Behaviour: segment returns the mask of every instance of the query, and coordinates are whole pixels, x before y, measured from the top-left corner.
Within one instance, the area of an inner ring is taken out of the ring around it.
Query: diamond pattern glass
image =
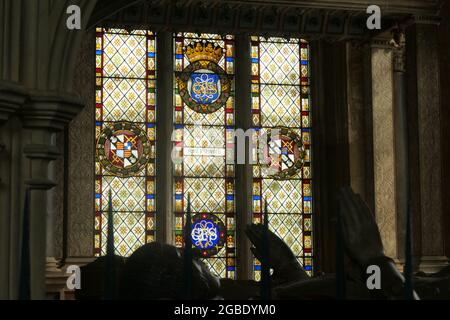
[[[113,219],[114,225],[114,238],[116,253],[122,256],[126,256],[137,249],[145,243],[145,217],[142,213],[134,212],[116,212]],[[102,227],[102,237],[106,239],[107,235],[107,223],[104,223]],[[102,246],[101,256],[102,255],[106,254],[106,246]],[[102,215],[102,220],[107,221],[107,212]]]
[[[260,41],[260,75],[262,83],[271,84],[284,84],[297,85],[299,78],[299,47],[297,43],[288,43],[282,39],[277,39],[279,40],[264,42],[266,41]]]
[[[307,42],[301,39],[263,38],[255,36],[251,38],[252,84],[251,88],[252,96],[252,117],[253,125],[256,130],[255,138],[274,127],[287,127],[297,133],[301,138],[306,152],[304,168],[286,180],[275,180],[267,176],[267,171],[265,167],[258,164],[253,165],[253,221],[261,224],[263,216],[262,210],[265,199],[268,204],[268,210],[269,228],[284,240],[291,248],[304,268],[309,274],[313,274],[313,249],[312,216],[313,212],[311,188],[312,184],[312,175],[310,163],[311,147],[310,133],[311,129],[309,82],[309,46]],[[261,263],[255,259],[254,276],[256,280],[260,279]]]
[[[131,78],[145,78],[146,66],[146,38],[145,34],[131,36],[127,34],[118,34],[110,33],[109,36],[104,38],[104,76],[108,77]]]
[[[95,167],[95,212],[94,235],[94,252],[96,256],[105,255],[108,224],[107,215],[109,205],[108,200],[109,191],[112,196],[114,232],[114,241],[116,254],[123,256],[128,256],[142,245],[155,239],[155,156],[155,88],[156,62],[155,37],[152,32],[144,30],[137,30],[129,31],[121,29],[112,29],[96,28],[96,108],[95,131],[97,140],[105,128],[113,128],[114,124],[125,121],[130,122],[142,130],[150,142],[148,151],[149,161],[142,169],[128,176],[121,177],[113,175],[96,160]]]
[[[190,196],[192,214],[201,213],[215,214],[224,223],[226,240],[224,247],[213,256],[203,259],[212,272],[221,277],[235,278],[235,203],[234,180],[234,165],[226,163],[226,158],[232,156],[233,144],[227,130],[234,129],[234,81],[232,81],[231,95],[223,107],[212,113],[205,114],[194,111],[184,104],[180,96],[177,84],[174,84],[174,148],[181,161],[174,165],[174,203],[175,219],[174,223],[175,243],[176,247],[183,247],[184,243],[183,232],[188,193]],[[176,33],[174,37],[174,71],[179,72],[184,70],[190,63],[183,52],[183,47],[192,42],[205,40],[220,46],[224,49],[224,54],[218,64],[227,74],[234,75],[234,38],[230,36],[224,36],[212,34]]]
[[[262,126],[267,127],[287,126],[288,127],[301,127],[301,109],[296,107],[300,105],[300,92],[299,88],[294,86],[274,85],[261,85],[261,102]]]
[[[119,119],[134,122],[145,122],[146,90],[146,82],[141,80],[129,79],[106,78],[104,81],[103,92],[104,101],[103,106],[103,121],[109,121],[113,122]]]
[[[277,213],[300,214],[302,213],[302,194],[301,181],[300,179],[284,180],[262,179],[262,191],[267,200],[269,213]]]

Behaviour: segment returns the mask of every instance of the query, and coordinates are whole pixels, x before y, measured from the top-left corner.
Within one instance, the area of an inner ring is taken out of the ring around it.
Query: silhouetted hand
[[[268,235],[269,251],[268,262],[262,261],[263,257],[262,251],[264,246],[264,226],[261,224],[252,224],[247,226],[246,233],[253,246],[251,250],[256,258],[263,263],[267,263],[274,271],[272,278],[281,282],[288,281],[292,281],[307,278],[309,277],[298,262],[294,254],[287,244],[269,229]]]
[[[342,232],[344,243],[350,257],[357,261],[361,266],[365,266],[372,260],[384,256],[383,250],[383,246],[377,224],[369,208],[359,195],[354,193],[350,187],[346,187],[341,189],[339,196],[339,202],[341,218]]]

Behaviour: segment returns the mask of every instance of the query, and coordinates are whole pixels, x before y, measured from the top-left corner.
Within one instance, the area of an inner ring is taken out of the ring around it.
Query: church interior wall
[[[0,283],[7,283],[0,290],[0,298],[18,296],[17,288],[23,202],[27,181],[36,179],[36,163],[30,155],[23,152],[27,145],[48,145],[59,148],[60,156],[53,162],[53,149],[45,151],[49,161],[47,186],[50,190],[33,199],[45,199],[40,215],[45,214],[47,229],[45,240],[47,256],[55,258],[55,262],[87,263],[93,258],[94,169],[95,69],[95,30],[84,31],[66,38],[60,35],[37,44],[31,41],[34,37],[44,40],[47,27],[55,29],[65,2],[59,5],[48,24],[38,22],[34,17],[26,28],[16,20],[11,20],[12,12],[24,12],[30,17],[38,11],[49,10],[50,1],[39,7],[30,6],[34,11],[24,11],[27,1],[4,1],[5,12],[2,24],[10,26],[0,36],[0,49],[3,54],[0,82],[1,102],[8,101],[7,108],[17,108],[0,121],[0,174],[0,208],[2,212],[0,223],[1,260],[9,263],[0,267]],[[314,171],[316,182],[314,188],[317,209],[315,246],[318,250],[317,264],[322,272],[335,272],[335,199],[340,186],[348,184],[363,197],[376,216],[387,254],[401,260],[402,256],[403,219],[397,215],[395,164],[394,81],[391,77],[393,69],[392,49],[370,43],[316,39],[317,34],[313,34],[311,43],[313,91],[312,98],[317,111],[313,113]],[[421,260],[423,256],[439,256],[439,267],[450,253],[450,143],[450,3],[445,3],[442,12],[439,33],[431,38],[427,36],[437,30],[435,25],[408,28],[407,62],[409,162],[410,166],[412,224],[414,233],[413,252],[416,259],[416,270],[433,262]],[[57,121],[48,120],[48,133],[41,122],[24,118],[24,114],[17,111],[23,105],[34,106],[34,96],[46,96],[52,91],[51,105],[55,95],[75,94],[77,103],[67,97],[67,104],[57,112]],[[426,50],[419,45],[430,46],[433,59],[440,63],[423,66],[416,61],[425,61]],[[440,74],[439,88],[429,88],[428,78],[434,81],[433,72]],[[80,1],[88,16],[96,3]],[[439,111],[437,116],[421,112],[429,105]],[[433,118],[441,127],[429,133],[428,128],[433,126]],[[75,103],[82,109],[76,114],[72,109]],[[49,63],[49,56],[54,58],[54,66]],[[24,49],[29,51],[28,55],[19,54]],[[437,38],[439,58],[434,42]],[[62,83],[60,90],[56,88],[60,79]],[[433,159],[439,159],[437,165],[433,166]],[[58,48],[51,54],[51,47]],[[25,60],[20,66],[20,57]]]

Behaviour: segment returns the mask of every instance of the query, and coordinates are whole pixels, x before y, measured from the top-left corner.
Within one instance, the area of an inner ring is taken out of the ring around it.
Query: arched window
[[[174,197],[175,231],[175,242],[178,247],[183,246],[183,233],[184,217],[187,207],[187,196],[190,195],[194,227],[198,227],[198,235],[194,235],[193,244],[200,250],[204,260],[214,273],[222,277],[235,278],[235,175],[234,164],[227,164],[226,158],[233,159],[234,104],[234,45],[233,36],[222,36],[214,34],[179,33],[174,35],[175,73],[178,83],[174,84],[174,125],[176,145],[181,146],[179,152],[183,159],[181,163],[175,164],[174,177],[175,193]],[[230,77],[228,81],[221,81],[220,75]],[[205,106],[206,110],[197,110],[198,106]],[[225,82],[230,85],[229,89],[224,87]],[[195,104],[190,105],[190,99],[195,100]],[[226,100],[223,107],[219,100]],[[227,98],[222,97],[226,92]]]
[[[240,204],[236,202],[235,187],[243,177],[235,177],[235,128],[235,105],[234,90],[235,79],[243,76],[243,72],[251,73],[251,107],[247,112],[252,115],[255,143],[261,142],[260,135],[273,129],[282,129],[284,135],[267,153],[272,165],[279,160],[277,177],[267,173],[268,166],[259,159],[248,179],[253,179],[252,190],[247,190],[253,200],[253,222],[262,223],[264,198],[268,201],[269,227],[289,245],[307,272],[313,273],[312,223],[311,122],[309,78],[309,44],[302,39],[293,39],[250,37],[251,59],[248,68],[235,72],[235,41],[233,35],[181,33],[173,34],[173,50],[169,52],[167,46],[157,52],[160,57],[173,57],[174,81],[172,88],[157,95],[173,96],[173,130],[172,141],[157,141],[172,148],[173,176],[158,177],[155,166],[156,125],[156,95],[156,35],[150,31],[97,28],[96,57],[96,120],[95,205],[95,255],[104,255],[107,226],[108,195],[111,191],[114,211],[115,243],[117,255],[127,256],[143,244],[155,240],[156,218],[173,222],[173,245],[183,247],[188,195],[190,199],[192,220],[191,240],[212,271],[221,277],[236,278],[236,264],[240,261],[248,261],[247,257],[236,257],[236,227]],[[172,220],[164,216],[156,216],[156,182],[159,178],[173,180]],[[259,279],[260,264],[255,259],[254,276]],[[158,77],[163,77],[170,70],[164,70]]]
[[[127,256],[143,244],[154,240],[155,222],[155,106],[156,66],[155,35],[151,32],[144,30],[127,31],[120,29],[111,29],[97,28],[96,33],[96,120],[95,209],[94,254],[99,255],[105,254],[107,225],[108,193],[111,192],[114,211],[115,248],[118,255]]]
[[[309,48],[307,43],[300,39],[294,39],[251,37],[252,79],[252,121],[258,137],[263,132],[268,134],[272,129],[286,127],[299,137],[303,144],[305,153],[303,167],[294,175],[275,180],[262,164],[255,164],[253,170],[253,219],[255,223],[261,223],[264,205],[263,201],[267,199],[268,209],[269,227],[289,245],[307,272],[312,273],[312,207],[310,155],[310,129],[311,125],[310,116],[309,59]],[[274,153],[281,158],[281,165],[295,159],[294,141],[281,139],[280,144]],[[255,278],[260,279],[260,262],[255,260]]]

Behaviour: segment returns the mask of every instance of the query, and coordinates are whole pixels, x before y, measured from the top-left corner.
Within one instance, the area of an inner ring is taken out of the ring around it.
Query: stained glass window
[[[234,74],[234,36],[223,36],[212,34],[176,33],[174,37],[174,67],[176,76],[187,80],[174,84],[174,146],[177,154],[182,161],[174,165],[174,207],[175,221],[174,230],[176,247],[182,247],[184,242],[183,233],[188,194],[190,194],[192,213],[195,227],[201,227],[194,221],[203,219],[203,230],[214,230],[213,238],[209,239],[209,246],[216,246],[216,236],[223,236],[223,247],[217,246],[215,251],[211,253],[208,246],[199,241],[198,246],[204,245],[204,261],[210,267],[211,271],[221,277],[235,278],[235,193],[234,164],[227,164],[226,159],[233,159],[234,127],[234,82],[227,83],[220,80]],[[195,107],[202,103],[203,107]]]
[[[175,246],[182,247],[184,243],[184,227],[188,195],[190,195],[193,228],[191,235],[194,244],[211,270],[220,277],[236,278],[235,210],[234,120],[234,37],[230,35],[179,33],[174,35],[174,58],[173,113],[174,127],[172,156],[181,160],[174,160],[174,191],[173,205]],[[108,194],[111,190],[114,210],[115,244],[117,254],[127,256],[143,244],[155,240],[156,181],[155,164],[156,125],[155,121],[156,87],[156,63],[155,34],[149,31],[97,28],[96,33],[96,102],[95,131],[96,135],[94,252],[97,256],[106,253]],[[308,273],[313,273],[312,222],[312,175],[310,166],[311,134],[309,78],[309,45],[305,40],[251,37],[252,115],[255,144],[259,141],[258,137],[274,128],[289,128],[302,144],[303,165],[298,172],[275,178],[269,174],[260,160],[253,167],[253,222],[262,223],[263,200],[268,199],[269,227],[288,244]],[[256,280],[260,277],[260,263],[255,259],[254,272]],[[280,141],[287,145],[291,141]]]
[[[253,166],[253,221],[259,224],[262,220],[263,201],[267,198],[268,210],[269,228],[284,240],[291,248],[304,268],[311,275],[313,271],[312,222],[312,174],[310,165],[311,133],[309,73],[309,46],[306,41],[299,39],[292,39],[251,37],[252,83],[252,120],[255,131],[255,144],[259,141],[258,137],[263,133],[268,133],[272,128],[287,127],[298,135],[302,141],[305,153],[304,164],[302,169],[292,176],[281,179],[273,179],[265,170],[263,165],[259,162]],[[260,279],[261,263],[255,259],[254,272],[255,279]]]
[[[96,145],[95,180],[95,210],[94,255],[104,255],[106,250],[108,198],[108,193],[112,192],[112,201],[114,213],[114,238],[116,254],[126,257],[143,244],[154,240],[155,222],[155,103],[156,68],[155,36],[151,31],[96,28],[96,108],[95,123]]]

